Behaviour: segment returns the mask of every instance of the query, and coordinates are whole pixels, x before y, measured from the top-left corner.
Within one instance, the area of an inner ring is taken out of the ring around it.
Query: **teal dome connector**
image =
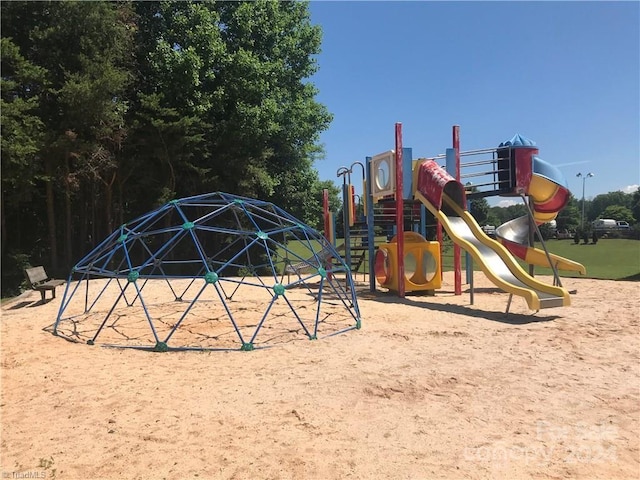
[[[275,284],[273,288],[274,291],[277,296],[281,296],[285,294],[285,286],[284,286],[281,284]]]
[[[157,342],[154,348],[154,351],[157,352],[161,352],[163,353],[168,351],[169,350],[168,345],[164,342]]]
[[[207,273],[206,273],[204,278],[205,278],[206,283],[211,284],[215,283],[217,282],[219,278],[217,273],[215,272],[209,272]]]

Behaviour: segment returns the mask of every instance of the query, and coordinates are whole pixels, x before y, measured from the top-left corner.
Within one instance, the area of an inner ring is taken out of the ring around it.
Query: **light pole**
[[[594,176],[594,174],[590,172],[585,175],[584,175],[580,172],[575,176],[580,177],[582,177],[583,182],[582,193],[582,207],[581,220],[580,227],[581,231],[583,230],[585,211],[585,187],[586,179]]]

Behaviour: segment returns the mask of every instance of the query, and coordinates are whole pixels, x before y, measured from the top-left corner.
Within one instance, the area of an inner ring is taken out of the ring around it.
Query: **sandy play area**
[[[87,338],[87,330],[68,331],[64,338],[50,334],[64,289],[58,288],[58,299],[40,305],[40,294],[32,292],[2,306],[1,478],[94,479],[426,479],[441,478],[640,479],[640,283],[564,279],[564,287],[577,290],[571,307],[547,309],[532,315],[523,299],[515,298],[508,316],[504,313],[509,295],[494,288],[481,274],[476,274],[475,305],[469,305],[469,294],[454,297],[451,276],[436,297],[412,295],[403,300],[386,293],[370,294],[362,284],[359,299],[363,328],[316,341],[284,338],[278,347],[250,351],[178,352],[156,353],[131,349],[114,349],[69,340]],[[255,298],[238,298],[249,316]],[[172,316],[172,302],[167,303],[167,318]],[[136,334],[124,339],[136,343]]]

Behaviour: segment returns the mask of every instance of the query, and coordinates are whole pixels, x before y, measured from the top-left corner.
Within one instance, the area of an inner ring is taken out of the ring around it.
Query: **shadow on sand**
[[[42,300],[34,301],[20,301],[9,307],[7,307],[7,310],[14,310],[22,308],[31,308],[43,305],[48,303],[52,301],[52,299],[47,299],[43,301]]]
[[[395,293],[379,292],[362,292],[357,295],[360,298],[377,301],[388,304],[393,303],[423,308],[430,311],[437,311],[462,315],[502,323],[513,325],[523,325],[531,323],[547,322],[552,321],[560,317],[559,315],[548,315],[540,316],[538,311],[530,314],[509,313],[476,309],[471,306],[459,305],[447,303],[430,303],[427,301],[417,301],[412,298],[424,298],[428,296],[424,295],[409,295],[404,298],[399,298]],[[494,292],[493,288],[483,289],[489,292]],[[477,293],[481,289],[476,289]]]

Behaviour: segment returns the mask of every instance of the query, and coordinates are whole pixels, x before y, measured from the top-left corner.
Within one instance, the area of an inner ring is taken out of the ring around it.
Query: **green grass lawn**
[[[576,244],[571,240],[549,240],[546,244],[550,252],[580,263],[587,267],[587,278],[622,280],[640,280],[640,241],[625,239],[600,239],[597,244]],[[445,271],[453,270],[453,255],[451,246],[446,246],[443,255],[443,266]],[[535,267],[535,274],[542,275],[552,275],[551,268]],[[299,254],[304,258],[310,257],[310,251],[306,248],[300,248]],[[566,272],[560,271],[562,277],[581,276],[576,272]],[[368,268],[368,262],[364,261],[359,270],[360,274],[366,272]],[[290,242],[288,247],[294,251],[298,250],[295,242]],[[462,268],[465,269],[465,254],[462,250]],[[378,238],[375,244],[384,243],[384,238]],[[474,270],[480,270],[479,265],[474,265]],[[525,263],[521,262],[526,271],[528,268]],[[536,247],[541,248],[541,244],[537,243]]]
[[[550,240],[546,242],[547,247],[550,252],[583,264],[587,270],[587,277],[591,278],[619,280],[623,279],[632,280],[640,280],[640,241],[627,239],[601,239],[595,244],[576,244],[571,240]],[[543,274],[552,274],[551,269],[536,267],[536,273]],[[560,272],[561,276],[581,276],[576,272]],[[537,247],[542,248],[538,242]]]
[[[552,240],[546,242],[549,252],[564,257],[582,264],[587,268],[587,278],[622,280],[640,280],[640,241],[625,239],[600,239],[597,244],[576,244],[571,240]],[[453,270],[453,259],[452,248],[445,248],[443,262],[445,271]],[[535,274],[544,275],[553,275],[552,269],[535,266]],[[580,277],[580,273],[560,271],[560,275],[564,277]],[[465,256],[463,250],[462,259],[462,268],[465,268]],[[521,265],[528,271],[528,266],[521,261]],[[480,270],[479,266],[474,264],[474,270]],[[538,241],[536,248],[542,248]]]

